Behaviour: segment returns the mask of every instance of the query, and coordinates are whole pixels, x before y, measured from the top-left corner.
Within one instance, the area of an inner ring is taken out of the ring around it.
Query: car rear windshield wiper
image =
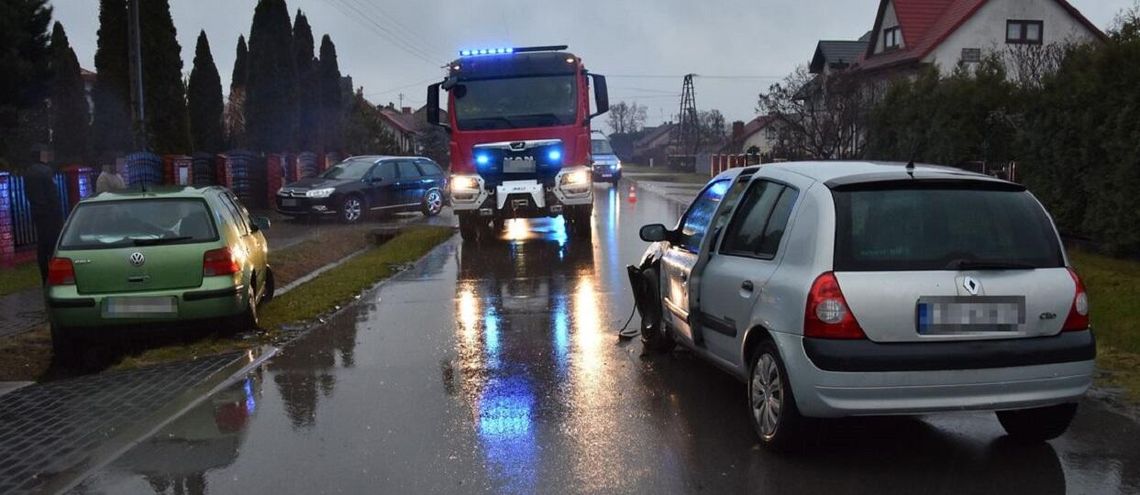
[[[134,243],[135,246],[151,246],[172,243],[193,239],[193,236],[179,236],[175,237],[147,238],[133,238],[129,239]]]
[[[993,260],[989,261],[981,260],[976,260],[956,259],[947,264],[946,269],[951,270],[1031,270],[1039,267],[1031,264],[1021,262]]]

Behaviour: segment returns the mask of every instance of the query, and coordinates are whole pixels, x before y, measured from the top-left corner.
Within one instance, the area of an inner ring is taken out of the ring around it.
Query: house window
[[[769,140],[773,140],[777,139],[777,130],[773,127],[768,127],[765,132],[766,138]]]
[[[884,48],[888,50],[899,48],[901,43],[901,33],[900,28],[898,26],[887,29],[884,29]]]
[[[1042,44],[1043,36],[1043,21],[1013,20],[1007,21],[1007,44]]]
[[[981,49],[977,48],[962,48],[961,61],[964,63],[979,63],[981,60]]]

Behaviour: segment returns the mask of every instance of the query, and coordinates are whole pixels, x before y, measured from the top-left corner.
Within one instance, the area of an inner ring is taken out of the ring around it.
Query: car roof
[[[806,161],[802,162],[788,162],[765,164],[759,167],[765,170],[780,170],[800,175],[826,184],[830,187],[860,183],[887,181],[896,179],[900,180],[908,178],[906,169],[908,164],[904,162],[874,161]],[[986,175],[949,167],[916,163],[913,171],[915,179],[941,179],[974,180],[1004,183],[1008,182]]]
[[[144,189],[140,188],[134,188],[112,192],[105,192],[85,199],[81,202],[98,202],[132,200],[159,199],[202,199],[212,192],[224,191],[225,189],[219,186],[210,186],[201,188],[178,186],[149,186]]]

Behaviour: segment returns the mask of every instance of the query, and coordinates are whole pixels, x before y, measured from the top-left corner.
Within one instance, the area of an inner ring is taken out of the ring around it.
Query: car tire
[[[367,209],[364,201],[359,195],[351,194],[343,197],[340,202],[338,216],[341,222],[345,224],[354,224],[360,222],[363,218]]]
[[[275,276],[271,268],[267,266],[265,270],[264,280],[262,290],[262,296],[258,303],[260,305],[266,304],[274,298],[276,289],[275,282]]]
[[[662,309],[660,300],[659,275],[657,269],[648,269],[640,275],[645,277],[648,293],[654,296],[641,321],[641,340],[644,349],[654,352],[664,353],[672,351],[676,347],[676,342],[669,333],[662,320]]]
[[[77,338],[67,329],[58,325],[52,324],[50,330],[52,344],[53,360],[56,364],[65,365],[78,365],[81,357],[81,348]]]
[[[421,211],[424,216],[429,217],[433,217],[439,215],[442,210],[444,202],[442,190],[436,189],[431,189],[426,192],[421,202]]]
[[[778,451],[789,451],[803,445],[807,419],[800,414],[797,407],[784,364],[775,344],[769,339],[760,344],[750,357],[747,390],[749,418],[754,430],[763,446]]]
[[[997,411],[996,415],[1003,428],[1012,439],[1024,443],[1037,443],[1054,439],[1065,433],[1074,418],[1078,407],[1075,402],[1046,407],[1029,409],[1005,411]]]
[[[233,318],[228,329],[230,334],[234,335],[251,330],[260,330],[260,320],[257,301],[255,297],[256,291],[251,287],[247,295],[247,301],[246,306],[243,312]]]

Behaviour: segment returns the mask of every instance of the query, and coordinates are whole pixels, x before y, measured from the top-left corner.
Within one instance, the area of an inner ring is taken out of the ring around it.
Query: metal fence
[[[36,241],[36,232],[31,209],[26,192],[26,184],[23,176],[10,176],[10,186],[9,190],[11,210],[13,239],[16,248],[34,245]],[[56,173],[53,179],[56,186],[60,204],[60,211],[64,220],[70,212],[71,206],[69,199],[67,175],[63,173]]]

